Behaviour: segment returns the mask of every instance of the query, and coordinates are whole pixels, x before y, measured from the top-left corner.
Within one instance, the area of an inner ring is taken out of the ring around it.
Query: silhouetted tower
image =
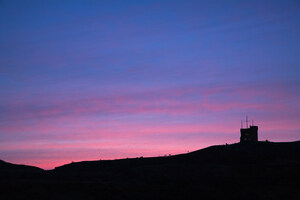
[[[252,126],[251,124],[249,128],[248,125],[248,116],[246,116],[246,128],[243,128],[243,121],[241,121],[241,126],[240,133],[241,131],[240,141],[241,143],[250,142],[258,142],[258,126],[254,126],[254,123],[252,119]]]

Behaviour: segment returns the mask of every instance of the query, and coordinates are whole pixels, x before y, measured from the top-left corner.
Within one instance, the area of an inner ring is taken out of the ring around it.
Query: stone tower
[[[258,126],[254,126],[253,121],[252,122],[252,126],[251,124],[249,128],[248,125],[248,117],[246,117],[246,128],[243,128],[243,122],[242,120],[241,126],[242,126],[240,130],[241,135],[240,138],[240,143],[254,142],[258,142]]]

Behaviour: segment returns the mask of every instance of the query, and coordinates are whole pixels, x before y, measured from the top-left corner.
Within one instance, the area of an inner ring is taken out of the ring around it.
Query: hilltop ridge
[[[300,152],[300,141],[293,142],[261,142],[246,144],[237,143],[233,144],[225,145],[217,145],[198,150],[188,153],[169,156],[157,157],[150,157],[132,158],[112,160],[86,161],[76,162],[56,167],[53,171],[70,170],[84,170],[84,168],[90,171],[94,166],[96,170],[98,166],[101,167],[107,165],[114,165],[114,163],[118,165],[144,165],[151,164],[156,165],[170,163],[168,164],[177,163],[233,163],[262,162],[266,162],[271,159],[276,160],[281,159],[287,159],[298,156]]]
[[[197,199],[201,198],[208,199],[299,199],[300,195],[298,188],[300,181],[299,169],[300,165],[300,141],[283,143],[263,142],[244,144],[218,145],[212,146],[189,153],[163,157],[134,158],[114,160],[82,161],[59,166],[52,170],[44,170],[30,166],[16,165],[0,161],[0,199],[104,199]]]

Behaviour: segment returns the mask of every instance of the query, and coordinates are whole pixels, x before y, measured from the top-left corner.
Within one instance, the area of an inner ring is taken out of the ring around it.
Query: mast
[[[248,125],[249,120],[248,122],[248,116],[246,116],[246,122],[245,120],[246,124],[246,128],[249,128]]]

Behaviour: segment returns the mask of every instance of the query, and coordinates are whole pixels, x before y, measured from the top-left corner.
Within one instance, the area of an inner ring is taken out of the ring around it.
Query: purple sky
[[[48,169],[73,161],[121,158],[143,156],[160,156],[196,150],[210,145],[239,142],[240,121],[247,115],[259,126],[259,140],[282,141],[300,140],[300,1],[198,1],[187,0],[131,1],[28,1],[1,0],[0,7],[0,159],[11,162],[33,165]]]

